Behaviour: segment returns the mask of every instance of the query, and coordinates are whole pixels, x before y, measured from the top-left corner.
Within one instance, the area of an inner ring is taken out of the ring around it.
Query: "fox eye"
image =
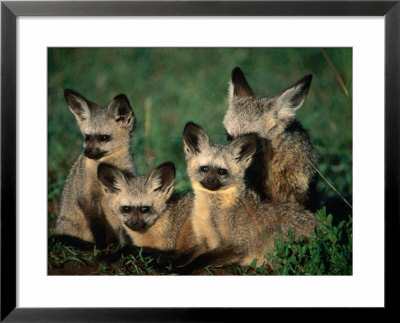
[[[91,139],[91,135],[89,135],[85,134],[84,137],[84,141],[86,142],[90,140]]]
[[[148,206],[142,206],[141,208],[141,212],[144,213],[148,213],[150,211],[150,207]]]
[[[132,207],[130,206],[122,206],[121,208],[121,212],[124,213],[130,213],[132,209]]]
[[[105,142],[110,141],[110,137],[111,139],[110,135],[100,135],[99,139],[101,140],[99,141]]]
[[[219,175],[227,175],[227,169],[221,168],[219,168],[218,171]]]
[[[206,166],[202,166],[201,165],[200,170],[205,173],[208,172],[209,168]]]

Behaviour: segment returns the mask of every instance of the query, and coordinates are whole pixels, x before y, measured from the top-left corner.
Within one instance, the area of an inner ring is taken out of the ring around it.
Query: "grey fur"
[[[125,95],[119,95],[114,98],[108,107],[102,107],[88,100],[78,93],[71,90],[65,90],[65,97],[69,107],[76,119],[83,135],[90,136],[90,140],[84,140],[84,153],[79,156],[72,168],[66,181],[62,195],[60,211],[53,233],[57,235],[67,235],[103,246],[114,239],[120,228],[119,221],[106,212],[102,207],[103,192],[97,178],[97,168],[100,162],[105,162],[135,174],[135,169],[131,152],[131,140],[136,121],[128,100]],[[102,141],[100,135],[110,135],[110,140]],[[86,153],[89,148],[90,152]]]
[[[238,263],[242,265],[250,265],[255,257],[258,265],[265,263],[264,252],[272,250],[274,240],[279,237],[284,238],[288,230],[292,230],[295,236],[312,236],[316,222],[315,217],[296,202],[268,202],[260,200],[259,196],[246,188],[244,180],[245,170],[251,162],[255,149],[250,149],[245,161],[238,160],[235,153],[238,143],[253,142],[257,139],[253,136],[245,135],[239,136],[227,145],[214,144],[210,142],[204,131],[198,126],[191,123],[190,127],[185,127],[184,138],[186,158],[188,162],[188,172],[195,195],[193,210],[191,217],[192,228],[197,242],[197,249],[192,256],[191,260],[211,252],[222,250],[233,250],[231,257],[223,256],[223,263]],[[208,189],[203,183],[203,179],[210,170],[216,168],[228,169],[227,175],[221,176],[221,185],[218,190]],[[203,138],[197,152],[193,154],[189,143],[197,142],[196,137]],[[207,173],[200,170],[205,166],[209,167]],[[213,259],[213,263],[217,264],[221,259]]]
[[[306,206],[310,193],[310,187],[316,179],[316,173],[310,162],[317,168],[318,160],[317,152],[304,129],[295,119],[295,111],[300,108],[304,101],[311,83],[311,74],[305,77],[292,86],[273,97],[256,97],[251,90],[240,68],[235,68],[232,72],[232,76],[229,88],[229,107],[223,120],[223,124],[229,136],[233,138],[249,132],[254,132],[264,139],[263,144],[269,146],[266,160],[253,167],[249,167],[249,173],[253,174],[252,178],[247,178],[250,184],[263,174],[263,168],[267,169],[264,176],[263,185],[265,195],[271,200],[280,201],[296,201]]]
[[[172,163],[167,162],[159,166],[146,176],[137,176],[135,177],[125,174],[116,168],[100,163],[98,175],[105,191],[105,207],[109,208],[114,215],[119,218],[125,231],[130,236],[132,245],[142,247],[147,247],[167,251],[172,251],[176,249],[177,239],[182,226],[189,214],[192,206],[192,196],[189,194],[183,197],[179,197],[173,194],[173,187],[175,176],[175,169]],[[124,207],[129,207],[129,212],[124,211]],[[132,220],[136,223],[138,227],[133,227]],[[106,172],[110,175],[104,176]],[[145,207],[146,212],[142,212]]]

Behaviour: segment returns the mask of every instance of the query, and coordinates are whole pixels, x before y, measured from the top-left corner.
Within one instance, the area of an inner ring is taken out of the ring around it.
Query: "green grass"
[[[315,236],[305,240],[301,237],[296,239],[290,231],[287,235],[287,241],[282,242],[279,238],[275,242],[275,250],[271,253],[264,256],[270,260],[273,265],[273,274],[286,275],[352,275],[352,218],[342,221],[336,226],[332,224],[333,218],[332,214],[326,215],[326,209],[324,208],[316,212],[318,224],[315,230]]]
[[[304,104],[297,114],[297,118],[307,130],[320,155],[319,170],[348,201],[352,203],[352,52],[351,48],[260,48],[109,48],[105,49],[87,48],[59,48],[48,50],[48,179],[49,229],[53,224],[58,213],[61,192],[70,168],[82,150],[82,138],[76,121],[65,103],[63,93],[65,88],[74,89],[96,103],[106,106],[116,94],[125,93],[130,101],[137,118],[137,129],[133,136],[132,150],[139,175],[146,173],[156,166],[168,160],[175,163],[177,171],[176,190],[182,192],[190,189],[182,146],[182,131],[187,121],[193,121],[203,126],[214,142],[226,142],[222,120],[227,108],[227,88],[232,67],[241,66],[256,95],[273,96],[310,72],[314,76],[309,93]],[[325,181],[319,180],[318,187],[322,203],[333,216],[333,225],[347,218],[351,211]],[[108,273],[114,269],[104,264],[104,272]],[[69,254],[67,250],[61,249],[69,257],[81,258]],[[70,259],[71,263],[81,264],[75,259]],[[210,272],[219,269],[209,268]],[[235,274],[241,273],[234,269]]]
[[[342,221],[337,225],[333,225],[333,214],[326,214],[326,208],[321,208],[316,214],[318,224],[315,229],[315,236],[307,239],[301,237],[295,238],[290,230],[284,240],[275,239],[275,249],[269,253],[265,252],[265,258],[273,265],[269,266],[256,266],[257,260],[256,258],[250,266],[229,265],[221,266],[210,265],[196,270],[193,274],[212,275],[347,275],[352,275],[352,217]],[[142,248],[115,246],[110,246],[106,249],[97,249],[94,245],[93,249],[80,250],[50,237],[48,249],[48,270],[51,275],[69,275],[73,274],[86,275],[176,275],[180,274],[179,269],[172,266],[169,262],[164,260],[159,256],[144,255]]]

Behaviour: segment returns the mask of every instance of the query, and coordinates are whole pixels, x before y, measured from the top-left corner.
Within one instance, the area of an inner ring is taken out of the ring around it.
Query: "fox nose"
[[[207,178],[207,182],[209,183],[213,183],[214,182],[214,178]]]
[[[145,223],[139,219],[131,219],[124,223],[132,230],[135,231],[143,229],[145,227]]]
[[[85,154],[90,154],[91,152],[91,148],[85,148],[84,151]]]

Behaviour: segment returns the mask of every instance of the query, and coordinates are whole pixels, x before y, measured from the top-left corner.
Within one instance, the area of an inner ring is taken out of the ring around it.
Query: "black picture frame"
[[[69,2],[45,1],[41,2],[5,1],[1,3],[1,321],[10,322],[36,321],[41,322],[83,322],[87,321],[108,322],[143,321],[233,321],[240,320],[239,311],[249,319],[258,320],[255,315],[266,315],[263,309],[236,309],[216,308],[212,309],[160,308],[134,308],[130,309],[104,308],[82,308],[78,309],[64,308],[16,308],[16,273],[16,166],[17,162],[16,149],[17,126],[16,121],[16,20],[18,16],[384,16],[385,22],[385,182],[385,310],[395,309],[395,303],[392,291],[398,286],[398,279],[394,271],[394,262],[398,254],[398,242],[394,239],[399,236],[399,150],[400,66],[400,0],[394,1],[154,1],[98,1]]]

